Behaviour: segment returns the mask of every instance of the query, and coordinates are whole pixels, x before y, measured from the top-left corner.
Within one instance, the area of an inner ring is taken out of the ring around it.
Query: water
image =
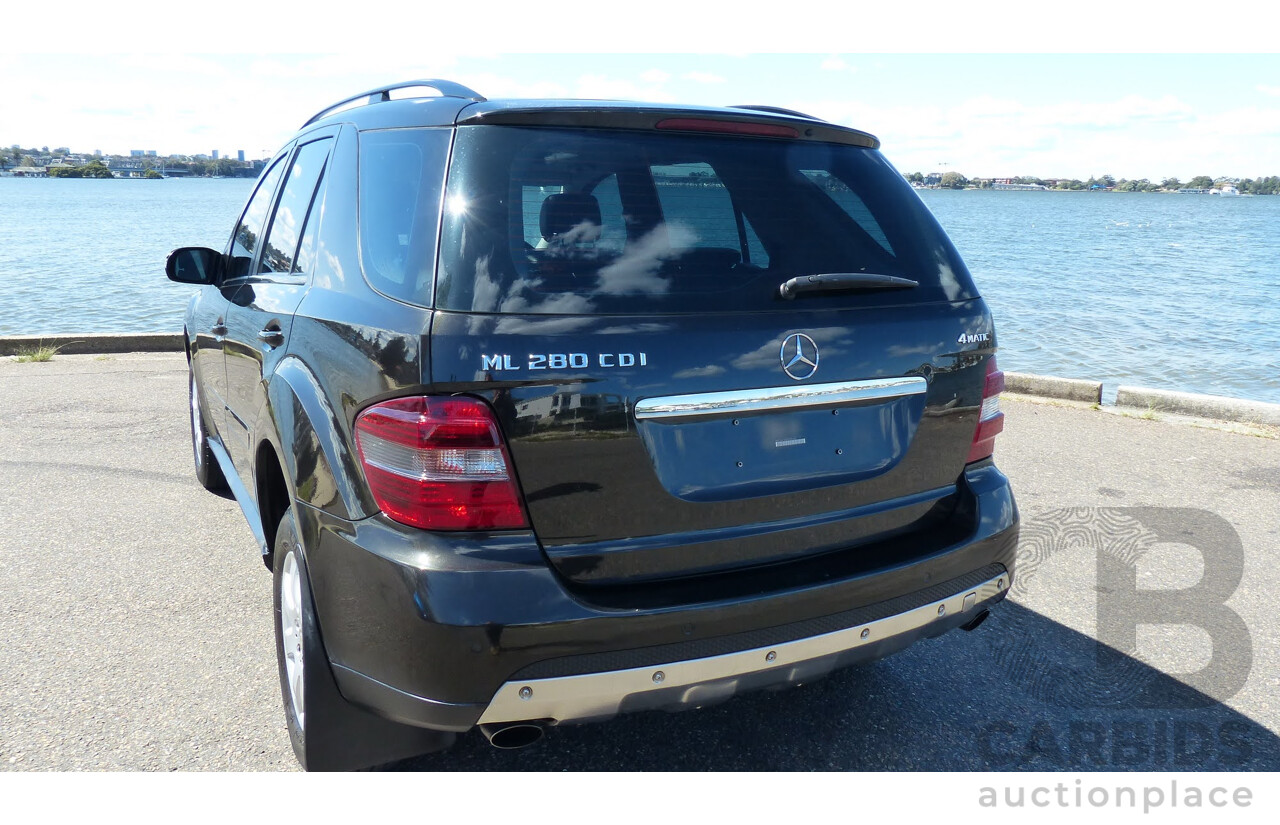
[[[920,194],[959,249],[995,315],[1002,369],[1103,381],[1106,400],[1111,401],[1119,384],[1280,401],[1280,196],[1229,198],[1207,195],[1120,193],[920,190]]]
[[[0,178],[0,335],[102,332],[181,331],[186,302],[199,289],[170,282],[164,274],[165,257],[177,246],[207,246],[222,250],[255,181],[247,179],[209,179],[121,180]]]
[[[1149,194],[922,190],[919,194],[947,230],[973,272],[996,318],[1003,369],[1104,381],[1110,398],[1120,383],[1280,402],[1280,196],[1245,198]],[[184,306],[195,289],[168,282],[162,271],[170,249],[186,245],[222,247],[253,183],[246,179],[133,181],[0,179],[0,335],[181,330]]]

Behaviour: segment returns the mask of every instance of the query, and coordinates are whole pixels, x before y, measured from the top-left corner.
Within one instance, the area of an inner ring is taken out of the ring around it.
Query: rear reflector
[[[656,129],[691,131],[758,136],[794,138],[800,137],[798,130],[784,125],[696,118],[669,118],[658,122],[655,126]]]
[[[1003,430],[1004,416],[999,407],[999,395],[1005,388],[1004,373],[998,370],[994,355],[988,362],[980,416],[976,428],[967,462],[973,462],[992,456],[995,438]]]
[[[460,397],[417,397],[398,399],[369,407],[355,421],[356,446],[372,493],[381,510],[393,520],[418,528],[436,530],[486,530],[527,528],[527,523],[517,485],[509,472],[510,460],[492,410],[477,398]]]

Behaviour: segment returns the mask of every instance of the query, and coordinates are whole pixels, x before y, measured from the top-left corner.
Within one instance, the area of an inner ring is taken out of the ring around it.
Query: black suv
[[[1010,588],[1019,520],[1009,484],[990,458],[1002,422],[993,320],[954,247],[871,135],[765,105],[718,108],[597,101],[488,100],[459,84],[429,79],[366,92],[316,114],[265,168],[225,249],[179,248],[166,263],[170,279],[204,285],[185,315],[192,429],[198,480],[237,499],[274,577],[279,670],[290,737],[307,769],[363,767],[441,748],[477,724],[498,747],[528,745],[549,725],[600,719],[636,709],[706,705],[758,686],[804,681],[959,626],[974,629]]]

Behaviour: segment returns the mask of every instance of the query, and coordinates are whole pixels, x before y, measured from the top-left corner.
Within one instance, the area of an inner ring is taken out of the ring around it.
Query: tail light
[[[988,362],[980,416],[974,435],[967,462],[973,462],[992,456],[995,438],[1003,429],[1004,417],[999,405],[999,395],[1005,388],[1004,374],[997,367],[994,355]]]
[[[388,517],[404,524],[430,530],[488,530],[525,528],[529,525],[522,506],[520,491],[510,471],[510,458],[491,408],[477,398],[459,397],[413,397],[393,400],[367,408],[355,420],[355,438],[362,466],[377,504]]]

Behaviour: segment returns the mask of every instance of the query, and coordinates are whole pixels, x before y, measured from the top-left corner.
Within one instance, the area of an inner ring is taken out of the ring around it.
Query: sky
[[[615,98],[717,105],[760,103],[792,108],[878,135],[887,158],[903,172],[956,171],[970,177],[1016,176],[1149,179],[1280,175],[1280,54],[1057,53],[1057,48],[1151,48],[1192,41],[1194,32],[1226,32],[1202,39],[1265,49],[1265,28],[1229,1],[1198,18],[1123,18],[1106,4],[1083,2],[1072,19],[1037,20],[1017,4],[972,5],[970,18],[949,17],[945,5],[892,13],[853,12],[854,6],[786,4],[809,30],[788,26],[775,3],[768,15],[745,12],[729,22],[695,3],[650,2],[646,22],[605,10],[557,21],[515,19],[543,6],[478,3],[465,16],[443,21],[422,6],[365,0],[363,16],[322,0],[306,25],[281,12],[228,5],[229,21],[256,21],[231,27],[236,36],[172,36],[176,30],[218,31],[214,20],[141,2],[139,37],[102,39],[90,31],[68,32],[52,43],[65,53],[17,52],[1,54],[0,146],[67,147],[76,152],[126,153],[135,148],[170,154],[270,155],[312,114],[341,98],[387,83],[436,76],[464,83],[485,96]],[[955,48],[1050,49],[1050,53],[966,53]],[[251,37],[244,32],[276,26],[296,37]],[[122,48],[143,46],[158,50],[121,53]],[[316,52],[290,51],[303,44]]]

